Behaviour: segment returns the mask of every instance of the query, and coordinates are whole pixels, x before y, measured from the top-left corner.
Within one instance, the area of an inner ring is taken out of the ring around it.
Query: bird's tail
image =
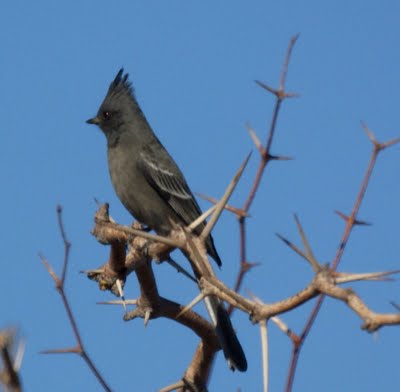
[[[209,314],[225,357],[231,370],[237,370],[243,372],[247,371],[247,362],[245,354],[233,328],[229,315],[222,301],[216,297],[211,296],[207,296],[204,300]]]

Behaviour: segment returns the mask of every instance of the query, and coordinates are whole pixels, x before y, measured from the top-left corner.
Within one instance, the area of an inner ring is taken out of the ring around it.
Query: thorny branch
[[[322,294],[339,300],[344,303],[363,320],[362,328],[371,333],[384,326],[395,325],[400,325],[400,313],[382,314],[371,310],[353,290],[341,288],[338,284],[359,281],[381,280],[400,271],[394,271],[367,273],[363,274],[339,273],[328,267],[323,265],[316,259],[298,218],[296,217],[296,223],[305,251],[298,247],[282,236],[279,237],[298,254],[307,260],[315,276],[304,289],[285,299],[272,303],[264,303],[259,300],[249,300],[235,291],[230,289],[213,275],[204,274],[199,283],[203,296],[214,295],[229,303],[232,307],[237,308],[249,314],[254,323],[264,322],[276,316],[289,311]],[[210,324],[188,308],[182,306],[166,299],[159,295],[150,262],[151,257],[160,259],[159,255],[166,253],[165,244],[151,243],[145,256],[142,252],[147,241],[139,236],[129,240],[129,250],[126,257],[125,263],[130,265],[129,270],[136,272],[141,290],[141,295],[135,302],[136,308],[125,315],[125,320],[141,317],[146,321],[160,317],[167,317],[190,328],[202,339],[193,359],[181,380],[184,385],[190,385],[191,390],[205,390],[211,368],[210,364],[219,348],[214,332]],[[186,251],[191,253],[191,258],[199,257],[203,259],[206,255],[203,240],[193,236],[182,230],[171,235],[173,241],[179,242]],[[112,248],[113,239],[119,238],[120,234],[125,232],[125,227],[116,225],[110,230],[107,226],[107,217],[103,216],[96,224],[94,231],[106,242],[108,237]],[[296,340],[296,335],[286,328],[282,328],[292,340]],[[181,243],[181,233],[185,233],[186,241]],[[107,273],[105,268],[101,274]]]
[[[282,102],[286,99],[296,97],[297,94],[284,91],[285,87],[288,69],[292,51],[299,35],[295,35],[290,41],[281,71],[280,83],[278,89],[273,88],[259,81],[255,81],[258,85],[274,95],[276,99],[271,122],[265,146],[263,146],[256,133],[249,125],[248,130],[253,141],[260,154],[260,160],[256,174],[253,183],[243,207],[238,208],[239,213],[236,213],[239,224],[240,250],[240,267],[234,287],[234,290],[238,292],[242,285],[246,273],[253,267],[259,264],[247,260],[246,224],[250,209],[260,185],[264,173],[268,164],[273,160],[286,160],[291,158],[272,155],[271,150],[272,144],[276,129],[279,114]],[[228,309],[232,313],[234,309],[232,306]]]
[[[135,223],[132,227],[120,226],[109,217],[107,205],[102,206],[96,213],[93,234],[100,243],[110,245],[110,256],[107,263],[95,270],[86,271],[89,278],[98,282],[100,289],[109,290],[122,298],[122,288],[129,274],[135,272],[140,286],[140,297],[134,300],[109,302],[127,305],[134,304],[135,308],[124,315],[125,320],[143,318],[146,325],[150,320],[165,316],[191,329],[201,339],[190,363],[179,381],[164,388],[160,391],[206,391],[215,355],[220,348],[211,324],[190,309],[197,301],[207,295],[215,295],[230,304],[230,311],[237,308],[249,314],[253,322],[261,325],[263,345],[264,391],[268,384],[267,322],[270,318],[293,341],[293,350],[286,390],[291,391],[300,350],[314,322],[325,296],[340,300],[363,320],[362,328],[371,333],[384,326],[400,325],[400,313],[381,314],[371,310],[353,290],[340,287],[340,283],[364,280],[385,280],[397,271],[356,274],[335,272],[354,226],[367,223],[356,218],[379,153],[384,149],[397,143],[398,139],[385,143],[379,143],[367,127],[363,126],[373,145],[371,158],[351,215],[337,212],[347,223],[335,257],[330,266],[324,266],[318,261],[313,252],[298,218],[295,218],[302,244],[302,249],[282,236],[278,235],[289,247],[308,262],[313,272],[313,278],[304,289],[287,298],[271,304],[264,303],[259,299],[251,300],[239,294],[245,274],[255,265],[247,260],[246,224],[250,208],[258,191],[266,166],[273,160],[286,160],[290,158],[270,154],[282,102],[297,95],[284,91],[291,54],[298,36],[291,39],[282,68],[279,87],[275,89],[257,80],[259,86],[276,96],[276,101],[265,145],[261,143],[255,131],[249,126],[249,133],[260,155],[260,162],[252,185],[243,207],[239,208],[226,204],[240,176],[231,184],[221,200],[208,199],[216,204],[213,209],[187,228],[177,227],[167,238],[148,233]],[[224,208],[232,212],[238,217],[240,238],[240,268],[233,291],[216,278],[206,256],[204,241]],[[194,267],[201,277],[199,284],[202,291],[200,296],[188,306],[183,306],[160,296],[150,260],[160,261],[169,260],[169,253],[176,248],[184,249],[195,262]],[[62,278],[58,278],[45,258],[41,257],[61,296],[77,342],[77,347],[47,351],[63,353],[72,352],[82,356],[105,390],[110,390],[84,350],[77,326],[64,291],[64,284],[68,262],[70,245],[66,237],[61,218],[61,209],[58,209],[59,224],[65,250]],[[276,316],[295,308],[318,296],[317,302],[301,334],[297,335]],[[202,235],[198,238],[191,233],[194,226],[206,218],[207,214],[213,214]]]
[[[394,139],[384,143],[378,142],[375,137],[366,125],[362,124],[364,129],[368,136],[373,146],[369,163],[358,194],[355,201],[351,214],[347,216],[340,211],[338,215],[345,219],[346,225],[334,259],[331,265],[332,271],[336,270],[340,262],[353,228],[358,225],[365,225],[365,222],[359,221],[357,217],[361,204],[363,200],[372,174],[375,167],[378,155],[385,149],[398,143],[400,139]],[[287,380],[286,387],[286,392],[290,392],[292,389],[294,378],[301,349],[313,325],[325,298],[328,293],[321,292],[321,294],[316,302],[304,327],[299,336],[292,340],[293,344],[293,348]],[[378,329],[382,324],[378,322],[372,322],[372,326],[369,326],[365,317],[366,325],[365,329],[373,331],[376,324]],[[347,297],[342,293],[337,299],[346,300]],[[366,311],[366,314],[372,316],[373,313]],[[354,309],[359,316],[363,318],[361,314]],[[350,305],[350,299],[348,303]]]
[[[267,320],[275,316],[294,309],[320,294],[324,294],[342,301],[360,317],[365,323],[360,327],[369,332],[373,332],[384,326],[395,325],[400,325],[400,313],[394,313],[382,314],[371,311],[353,289],[344,289],[338,286],[336,280],[336,273],[328,268],[321,267],[309,284],[299,292],[285,299],[269,304],[250,300],[230,289],[217,279],[207,279],[203,278],[200,283],[204,294],[217,296],[237,308],[249,314],[253,322],[257,323],[263,320]],[[369,278],[363,280],[374,280],[383,274],[381,272],[368,274]],[[387,271],[385,275],[391,275],[400,271]],[[352,281],[352,274],[347,274],[347,281]],[[355,274],[354,280],[359,280],[358,274]]]
[[[170,233],[168,237],[162,239],[162,243],[158,242],[159,237],[139,230],[137,223],[133,228],[119,226],[110,220],[108,209],[108,205],[102,205],[95,215],[95,226],[92,232],[100,243],[110,244],[110,257],[108,263],[93,271],[87,271],[88,278],[98,282],[101,289],[108,289],[118,295],[117,281],[125,282],[128,275],[132,272],[136,274],[140,288],[140,297],[135,300],[136,308],[124,315],[124,319],[129,320],[139,317],[144,318],[146,326],[149,320],[161,317],[169,318],[193,330],[202,339],[193,357],[181,380],[188,389],[195,391],[202,391],[206,389],[215,355],[220,348],[214,329],[210,323],[188,308],[168,300],[160,296],[152,269],[151,264],[152,259],[160,261],[168,259],[169,253],[176,247],[182,248],[193,262],[192,267],[197,271],[196,275],[211,278],[216,277],[206,255],[206,251],[204,242],[212,228],[216,223],[229,198],[236,186],[247,164],[249,157],[247,157],[228,186],[225,193],[212,211],[212,215],[199,238],[195,236],[190,231],[202,220],[197,220],[187,228],[178,227]],[[128,253],[120,252],[120,248],[128,247]],[[208,214],[204,213],[202,217],[203,221]],[[154,240],[149,244],[148,239]]]
[[[134,301],[136,307],[125,314],[124,320],[128,321],[137,318],[143,318],[146,324],[151,320],[161,317],[165,317],[175,321],[190,329],[200,337],[201,341],[195,352],[193,357],[180,382],[173,385],[181,387],[185,390],[187,386],[197,391],[205,391],[208,379],[216,352],[221,350],[212,325],[199,315],[190,309],[186,309],[181,305],[162,297],[159,293],[152,268],[151,259],[163,260],[172,249],[169,245],[154,242],[148,243],[146,239],[140,236],[121,238],[121,233],[127,232],[125,227],[116,225],[109,225],[108,207],[103,205],[96,214],[96,222],[93,231],[96,238],[101,238],[103,243],[110,243],[110,259],[108,263],[94,271],[87,271],[88,277],[99,282],[99,286],[103,289],[109,289],[115,292],[115,282],[119,279],[125,280],[131,272],[135,272],[140,288],[140,297]],[[113,253],[112,248],[116,246],[115,241],[116,237],[128,247],[128,253],[120,254],[120,260],[113,260],[113,265],[124,265],[124,275],[119,274],[109,266]],[[183,248],[185,245],[185,237],[190,234],[180,230],[175,230],[169,237]]]
[[[256,81],[258,85],[274,95],[276,98],[275,105],[267,137],[265,147],[262,143],[254,130],[248,125],[249,133],[260,155],[260,162],[253,183],[246,200],[242,208],[238,208],[233,206],[227,206],[226,209],[232,212],[237,216],[239,224],[240,252],[240,267],[234,287],[234,291],[239,292],[246,273],[258,263],[250,263],[247,259],[247,253],[246,222],[249,215],[249,210],[255,197],[265,170],[268,164],[272,160],[286,160],[291,158],[279,156],[273,156],[270,152],[275,131],[279,112],[282,103],[284,99],[297,96],[297,94],[291,93],[286,93],[284,89],[291,55],[294,46],[298,38],[297,34],[290,41],[281,73],[279,88],[275,89],[261,82]],[[395,139],[385,143],[378,142],[373,134],[365,124],[362,125],[373,145],[373,149],[368,167],[353,208],[352,213],[348,216],[341,212],[336,213],[346,221],[345,229],[334,259],[331,266],[332,270],[335,270],[339,264],[344,251],[353,228],[357,225],[368,225],[368,223],[358,219],[357,215],[364,196],[379,153],[388,147],[392,146],[400,141],[400,139]],[[324,299],[325,294],[321,293],[309,317],[309,319],[300,335],[298,335],[288,328],[282,328],[293,343],[292,357],[287,379],[286,390],[288,392],[292,390],[294,376],[301,348],[317,316]],[[299,253],[302,257],[306,257],[307,249]],[[203,197],[205,199],[215,203],[214,199],[207,197]],[[229,310],[232,312],[235,308],[232,302]],[[294,245],[290,244],[293,250],[297,250]],[[343,294],[340,299],[347,298]],[[313,263],[314,272],[316,267],[315,263]],[[288,240],[283,240],[288,244]]]

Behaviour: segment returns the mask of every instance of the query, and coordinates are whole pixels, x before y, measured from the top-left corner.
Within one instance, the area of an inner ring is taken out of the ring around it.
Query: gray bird
[[[173,224],[188,225],[201,215],[201,211],[182,173],[175,162],[153,132],[138,104],[132,86],[122,68],[109,87],[107,94],[94,118],[87,120],[87,123],[98,125],[106,136],[109,170],[112,182],[117,195],[122,203],[135,219],[161,235],[168,235],[172,229]],[[217,297],[206,297],[205,302],[221,346],[229,366],[232,370],[247,371],[246,357],[233,329],[229,316],[222,302]],[[210,234],[206,241],[206,249],[209,255],[221,266],[221,261],[214,244],[213,238]],[[198,225],[196,233],[200,234],[206,224]]]

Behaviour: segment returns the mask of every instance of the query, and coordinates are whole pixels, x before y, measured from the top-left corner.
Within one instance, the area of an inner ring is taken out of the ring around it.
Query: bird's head
[[[89,124],[93,124],[98,125],[105,134],[107,136],[119,131],[126,121],[132,109],[137,108],[137,105],[131,84],[128,79],[128,73],[124,74],[124,70],[122,68],[111,83],[106,96],[101,105],[96,116],[86,121]]]

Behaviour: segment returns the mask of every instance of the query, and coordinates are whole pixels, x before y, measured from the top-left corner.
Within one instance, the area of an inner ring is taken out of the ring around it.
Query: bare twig
[[[74,316],[67,296],[64,289],[64,285],[69,258],[69,251],[70,245],[66,238],[66,236],[62,219],[62,209],[59,205],[57,208],[57,215],[62,238],[63,238],[65,251],[62,272],[62,278],[60,279],[44,256],[40,254],[40,258],[48,272],[56,284],[56,288],[61,298],[69,320],[72,330],[74,334],[77,346],[69,349],[46,350],[47,353],[69,353],[67,352],[79,354],[82,357],[105,391],[111,391],[111,389],[108,385],[88,354],[84,347],[76,321]]]

